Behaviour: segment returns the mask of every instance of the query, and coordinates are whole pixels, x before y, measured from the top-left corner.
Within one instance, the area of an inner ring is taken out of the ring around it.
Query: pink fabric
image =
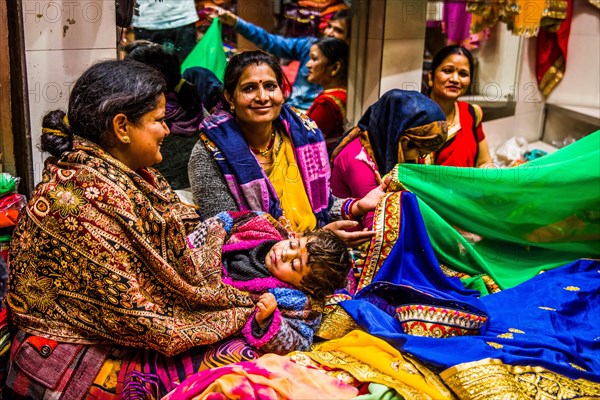
[[[258,311],[256,309],[245,325],[242,331],[244,337],[248,343],[256,348],[260,348],[266,344],[277,334],[280,329],[282,324],[282,320],[281,311],[277,308],[276,308],[272,318],[272,320],[267,330],[261,338],[256,338],[253,334],[252,329],[252,325]]]
[[[291,361],[289,357],[272,354],[267,354],[254,361],[237,363],[229,366],[203,371],[192,375],[185,380],[174,390],[162,399],[165,400],[189,400],[234,398],[248,399],[353,399],[359,394],[357,389],[313,367],[300,365]]]
[[[375,176],[375,165],[360,143],[360,139],[356,138],[345,147],[342,150],[334,160],[332,173],[331,184],[332,192],[336,197],[345,198],[362,198],[370,191],[378,186]],[[372,228],[374,212],[369,212],[363,217],[360,228]],[[348,177],[352,177],[351,185],[348,184]]]

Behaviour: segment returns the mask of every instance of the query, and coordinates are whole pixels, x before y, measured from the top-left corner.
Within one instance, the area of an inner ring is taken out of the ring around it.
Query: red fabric
[[[8,312],[8,309],[5,307],[0,310],[0,329],[4,329],[8,325],[9,321]]]
[[[561,23],[557,32],[550,32],[544,29],[540,30],[537,41],[537,53],[536,76],[539,85],[545,74],[561,56],[564,58],[564,65],[563,70],[566,69],[566,63],[572,15],[572,0],[568,0],[567,11],[567,18]]]
[[[342,150],[333,161],[333,166],[331,182],[332,193],[337,197],[344,198],[362,198],[370,191],[378,186],[375,176],[375,165],[363,148],[360,142],[360,138],[356,138],[345,147]],[[361,219],[361,225],[357,229],[368,228],[372,228],[374,212],[369,212]],[[352,178],[352,186],[348,185],[348,177]]]
[[[283,71],[291,86],[293,86],[294,83],[300,66],[300,62],[297,60],[296,60],[289,62],[288,65],[283,65],[281,66]]]
[[[26,342],[28,342],[32,345],[39,351],[41,351],[42,347],[46,345],[50,347],[52,349],[50,350],[54,350],[58,344],[56,341],[49,339],[37,336],[31,336],[26,339]]]
[[[3,228],[15,226],[18,220],[19,216],[20,215],[19,210],[10,209],[8,210],[4,210],[0,211],[0,228]]]
[[[22,194],[13,193],[0,198],[0,228],[10,227],[15,226],[19,216],[21,208],[26,205],[26,201],[25,196],[21,195]]]
[[[345,113],[345,109],[347,102],[347,92],[343,89],[331,89],[320,93],[315,100],[307,112],[307,116],[311,118],[317,125],[324,135],[328,149],[330,149],[344,133]],[[339,103],[343,106],[342,110]]]
[[[477,159],[479,142],[485,139],[485,136],[481,124],[476,124],[475,109],[467,103],[458,101],[461,128],[454,136],[446,142],[442,148],[435,153],[435,160],[434,164],[439,165],[463,167],[475,167]]]

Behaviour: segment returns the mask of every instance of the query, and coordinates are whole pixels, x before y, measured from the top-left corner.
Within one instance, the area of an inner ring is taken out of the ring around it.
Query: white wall
[[[600,10],[587,2],[575,0],[573,6],[573,17],[568,46],[568,55],[565,75],[563,79],[547,98],[547,103],[585,107],[600,108]]]
[[[116,34],[114,0],[83,0],[77,1],[61,0],[45,1],[23,0],[24,32],[26,67],[32,136],[34,183],[40,182],[43,165],[43,160],[48,156],[39,151],[37,147],[41,131],[41,121],[46,112],[55,109],[66,109],[71,86],[80,74],[96,60],[116,58]]]
[[[484,129],[491,147],[495,147],[513,136],[521,136],[532,142],[540,139],[542,135],[545,103],[591,108],[593,113],[598,114],[600,106],[600,11],[588,2],[575,0],[573,4],[573,15],[568,47],[567,65],[564,77],[546,99],[538,89],[535,71],[537,56],[536,38],[524,39],[523,57],[519,77],[516,108],[514,116],[491,121],[484,123]]]

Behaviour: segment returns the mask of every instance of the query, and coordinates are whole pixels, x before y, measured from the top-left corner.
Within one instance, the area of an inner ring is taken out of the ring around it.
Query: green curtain
[[[532,277],[542,271],[560,266],[580,258],[600,258],[600,130],[553,153],[514,168],[484,169],[407,164],[399,164],[394,171],[396,179],[418,197],[421,211],[431,240],[440,262],[456,270],[474,275],[487,273],[503,288],[512,287]],[[463,230],[462,235],[454,227]]]
[[[191,67],[203,67],[212,71],[218,78],[223,83],[224,73],[227,62],[225,51],[223,47],[221,26],[219,20],[215,18],[204,35],[194,48],[188,55],[182,63],[181,68],[182,73],[187,69]]]

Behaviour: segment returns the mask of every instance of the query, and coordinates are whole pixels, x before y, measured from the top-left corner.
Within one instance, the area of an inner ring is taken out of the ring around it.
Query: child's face
[[[298,288],[302,287],[301,282],[302,278],[310,272],[310,268],[307,263],[308,261],[308,253],[306,249],[306,245],[309,240],[305,237],[296,239],[284,240],[275,244],[267,254],[265,258],[265,263],[267,268],[271,274],[280,280]]]

